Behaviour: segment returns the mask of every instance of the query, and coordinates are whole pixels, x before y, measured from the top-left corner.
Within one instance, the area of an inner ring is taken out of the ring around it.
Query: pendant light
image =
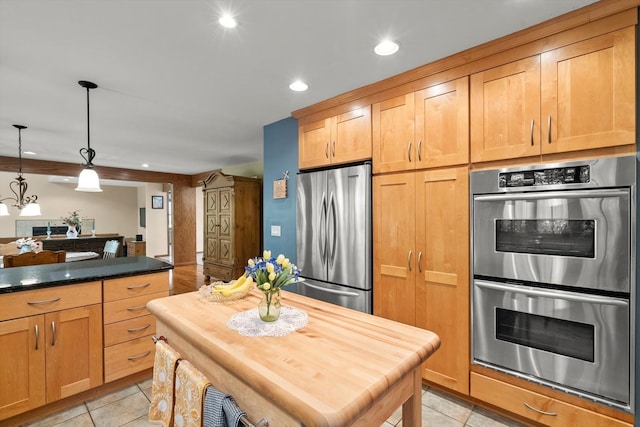
[[[10,201],[12,205],[20,210],[20,216],[37,216],[41,215],[40,205],[37,202],[38,197],[36,195],[26,196],[28,185],[22,174],[22,159],[21,136],[21,131],[27,128],[26,126],[14,124],[13,126],[18,129],[18,137],[19,142],[18,146],[19,156],[19,170],[17,178],[9,183],[10,189],[16,197],[8,197],[0,200],[0,216],[9,216],[7,205],[3,202]]]
[[[92,192],[100,192],[104,191],[100,188],[99,177],[95,170],[92,162],[95,156],[95,151],[90,146],[90,126],[89,93],[90,89],[94,89],[98,87],[96,84],[88,81],[79,81],[78,84],[86,89],[87,93],[87,148],[82,148],[78,151],[85,161],[84,168],[81,172],[78,179],[78,184],[75,190],[77,191]]]

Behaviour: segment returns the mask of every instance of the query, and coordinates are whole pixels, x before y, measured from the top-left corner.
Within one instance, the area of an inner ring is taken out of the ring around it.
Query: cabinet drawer
[[[620,420],[601,414],[564,402],[512,385],[472,372],[471,377],[471,396],[513,413],[520,415],[540,423],[550,426],[574,426],[591,427],[604,426],[631,427],[631,425]],[[549,415],[538,412],[530,407],[549,413],[557,415]]]
[[[205,275],[210,276],[214,280],[218,280],[227,282],[233,280],[233,267],[217,265],[215,264],[205,264],[203,267]]]
[[[168,273],[157,273],[153,274],[142,275],[104,281],[104,301],[106,302],[155,293],[169,290],[169,278]]]
[[[170,295],[169,294],[168,290],[152,294],[114,301],[104,303],[104,325],[151,314],[146,310],[146,303],[153,299],[160,298]]]
[[[140,371],[153,367],[155,354],[155,344],[150,335],[141,338],[105,348],[104,353],[105,369],[105,383],[119,379]]]
[[[102,283],[99,281],[80,284],[59,286],[27,291],[23,291],[0,295],[0,321],[15,318],[28,316],[63,310],[71,308],[95,304],[100,304],[102,301]]]
[[[155,333],[156,324],[155,317],[150,314],[148,315],[139,317],[119,322],[109,324],[104,326],[104,346],[106,347],[132,340]]]

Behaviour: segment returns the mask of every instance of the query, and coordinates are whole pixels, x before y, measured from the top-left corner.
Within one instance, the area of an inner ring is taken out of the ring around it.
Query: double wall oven
[[[471,174],[473,259],[472,316],[472,341],[473,363],[486,366],[633,413],[634,390],[635,298],[636,157],[626,156],[475,172]]]

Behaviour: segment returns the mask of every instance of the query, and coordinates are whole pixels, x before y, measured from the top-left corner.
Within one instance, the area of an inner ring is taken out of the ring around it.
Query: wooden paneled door
[[[441,348],[424,363],[423,378],[464,394],[469,394],[470,335],[469,304],[469,190],[468,167],[461,167],[421,172],[416,174],[416,232],[417,268],[415,305],[416,309],[416,326],[435,332],[441,339]]]
[[[540,155],[540,56],[534,56],[471,75],[470,106],[471,162],[478,162]]]
[[[415,325],[415,265],[416,261],[415,244],[415,186],[413,173],[373,176],[373,262],[374,268],[373,313],[379,316],[411,325]]]
[[[542,153],[553,153],[631,144],[635,144],[635,84],[636,80],[635,57],[635,27],[627,28],[546,52],[541,55],[542,109],[544,123]]]
[[[414,93],[410,93],[373,104],[372,108],[373,174],[388,172],[410,170],[415,168],[414,163],[416,159],[415,150],[415,108]]]
[[[15,415],[46,404],[45,383],[45,353],[44,330],[44,315],[37,315],[0,322],[0,348],[3,349],[0,361],[0,377],[4,383],[0,388],[0,419],[5,419]]]
[[[415,93],[415,141],[417,141],[415,160],[415,169],[467,164],[469,160],[469,82],[467,76],[458,79],[426,88]]]
[[[45,315],[47,401],[51,402],[98,386],[103,384],[103,354],[102,331],[103,326],[102,311],[102,303],[49,313]]]
[[[299,168],[304,168],[321,166],[331,164],[330,156],[331,126],[331,119],[322,120],[299,126]]]

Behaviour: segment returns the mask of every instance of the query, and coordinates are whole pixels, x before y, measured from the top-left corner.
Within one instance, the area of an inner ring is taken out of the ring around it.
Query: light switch
[[[278,225],[272,225],[271,228],[271,236],[281,236],[281,227]]]

